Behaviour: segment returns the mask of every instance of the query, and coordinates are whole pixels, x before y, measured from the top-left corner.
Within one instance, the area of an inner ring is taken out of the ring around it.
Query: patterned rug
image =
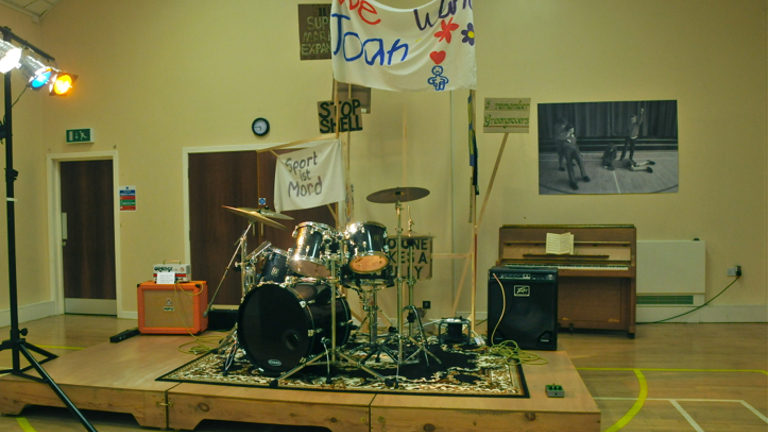
[[[430,355],[422,351],[411,361],[399,366],[384,354],[376,361],[374,356],[364,364],[369,369],[383,376],[385,380],[379,378],[348,361],[338,361],[329,368],[324,358],[305,367],[288,377],[279,381],[278,388],[285,389],[410,394],[450,396],[495,397],[529,397],[522,370],[519,365],[509,363],[505,357],[461,348],[456,346],[435,344],[428,347]],[[258,387],[275,387],[275,374],[262,371],[250,362],[241,348],[234,358],[226,374],[222,373],[227,359],[226,353],[210,352],[160,377],[157,381],[188,382],[210,384]],[[350,355],[358,363],[365,356],[364,352]],[[353,349],[346,345],[341,353],[350,353]]]

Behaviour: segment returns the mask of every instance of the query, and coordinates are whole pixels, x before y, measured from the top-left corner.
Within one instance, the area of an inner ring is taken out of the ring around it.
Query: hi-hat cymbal
[[[276,228],[281,229],[287,230],[287,227],[277,222],[276,222],[261,214],[258,210],[246,208],[239,208],[228,206],[221,206],[231,212],[243,217],[247,218],[253,222],[261,223],[268,226]]]
[[[404,202],[416,200],[426,197],[430,193],[427,189],[415,187],[398,187],[396,188],[386,189],[370,194],[367,198],[368,201],[376,203],[389,203]]]

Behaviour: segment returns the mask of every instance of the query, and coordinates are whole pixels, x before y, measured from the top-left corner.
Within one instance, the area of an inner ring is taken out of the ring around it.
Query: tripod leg
[[[27,360],[44,380],[52,389],[63,403],[66,405],[69,410],[81,423],[86,429],[86,430],[96,432],[96,430],[69,399],[66,395],[58,386],[41,366],[28,350],[24,344],[20,344],[18,347],[21,352]]]

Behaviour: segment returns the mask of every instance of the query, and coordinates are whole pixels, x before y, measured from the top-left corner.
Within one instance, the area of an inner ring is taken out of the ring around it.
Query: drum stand
[[[377,298],[376,294],[378,286],[374,285],[370,292],[371,303],[369,304],[367,300],[366,291],[362,291],[363,309],[367,312],[367,316],[361,324],[361,328],[366,321],[368,321],[370,330],[369,333],[369,342],[354,348],[349,354],[352,355],[360,351],[370,350],[365,358],[360,363],[365,364],[372,356],[377,355],[377,363],[382,352],[394,360],[397,359],[396,354],[392,351],[384,344],[378,343],[378,311]],[[382,335],[384,338],[388,335]]]
[[[336,356],[353,364],[358,368],[363,370],[381,381],[386,382],[384,377],[341,351],[337,346],[336,341],[337,337],[336,324],[337,320],[336,301],[338,297],[338,288],[339,284],[338,273],[338,264],[341,262],[339,254],[328,254],[326,251],[326,260],[332,265],[330,269],[331,273],[328,279],[329,284],[332,291],[331,300],[331,339],[323,338],[322,341],[326,349],[325,355],[328,367],[328,374],[326,379],[326,383],[331,384],[330,369],[331,365],[337,364]],[[278,387],[280,381],[289,377],[302,369],[323,359],[323,355],[319,354],[308,361],[287,372],[270,382],[270,387],[274,388]],[[327,342],[331,342],[331,347],[327,348]],[[325,244],[330,244],[330,239]]]

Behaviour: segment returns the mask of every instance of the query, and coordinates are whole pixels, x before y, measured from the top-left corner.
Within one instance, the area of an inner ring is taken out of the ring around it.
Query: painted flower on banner
[[[441,21],[441,31],[435,32],[435,37],[438,37],[441,43],[444,39],[447,43],[451,43],[452,34],[451,32],[459,28],[458,24],[453,23],[453,17],[447,22],[444,20]]]
[[[475,35],[474,28],[472,23],[468,23],[467,26],[466,30],[462,30],[461,33],[464,36],[462,40],[463,43],[469,43],[469,45],[474,46],[475,40]]]

